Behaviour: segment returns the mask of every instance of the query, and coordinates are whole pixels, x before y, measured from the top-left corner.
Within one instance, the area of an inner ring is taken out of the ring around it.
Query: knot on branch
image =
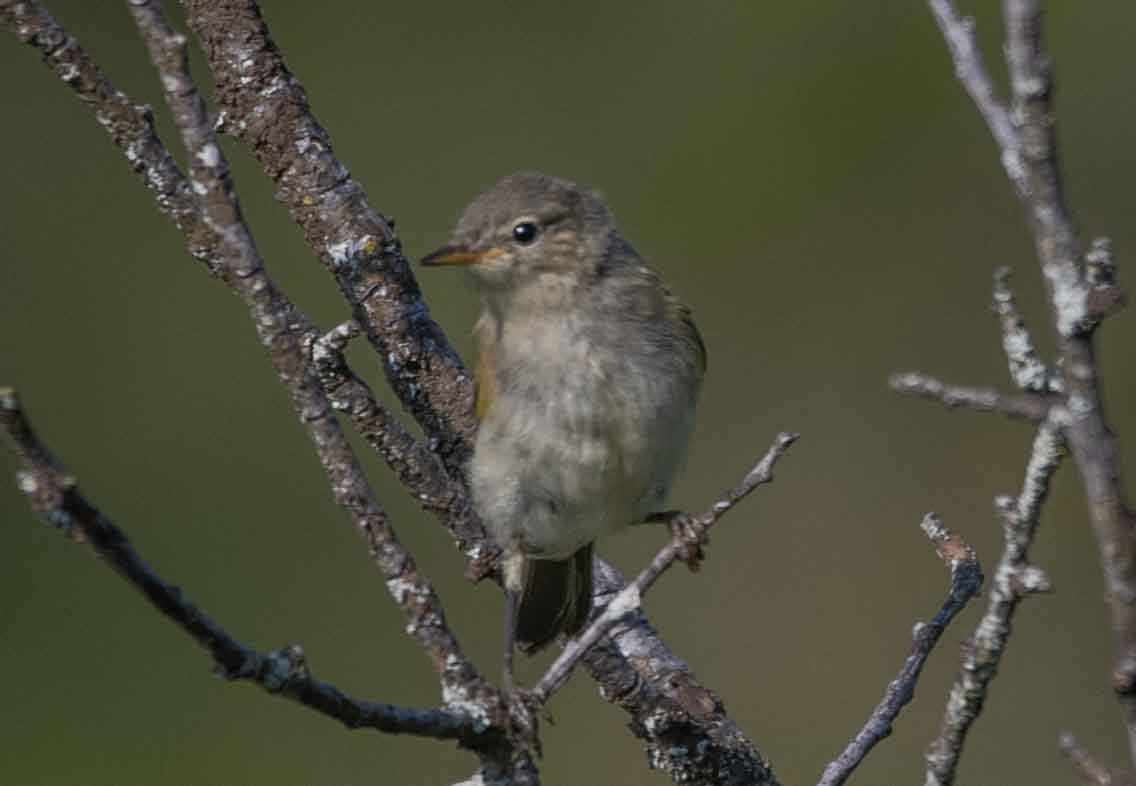
[[[310,674],[304,653],[300,645],[292,644],[270,652],[263,660],[261,666],[262,670],[258,677],[262,685],[271,693],[278,693],[297,681],[306,681],[310,678]]]
[[[1084,259],[1084,269],[1085,281],[1089,289],[1087,303],[1090,323],[1093,328],[1110,315],[1117,312],[1125,305],[1126,297],[1117,280],[1117,271],[1112,252],[1110,239],[1106,237],[1099,237],[1094,239],[1091,246]]]

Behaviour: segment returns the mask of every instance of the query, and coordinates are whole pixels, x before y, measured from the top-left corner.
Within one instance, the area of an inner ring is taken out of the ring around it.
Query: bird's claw
[[[705,524],[697,517],[682,511],[666,511],[650,515],[648,521],[666,524],[669,530],[679,547],[678,558],[685,563],[692,572],[697,572],[705,558],[705,553],[702,547],[708,543]]]
[[[551,723],[552,717],[544,706],[530,690],[514,688],[505,694],[509,712],[511,736],[518,748],[532,750],[538,757],[542,757],[542,749],[539,737],[539,720],[543,717]]]
[[[467,581],[476,584],[498,572],[500,555],[498,551],[494,550],[479,555],[471,559],[467,565],[464,575]]]

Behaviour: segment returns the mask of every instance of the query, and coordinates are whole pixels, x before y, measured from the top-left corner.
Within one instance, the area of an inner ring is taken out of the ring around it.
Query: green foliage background
[[[992,570],[1001,539],[990,500],[1019,486],[1031,434],[1029,427],[896,398],[884,385],[889,371],[918,368],[964,383],[1007,385],[988,300],[992,268],[1012,264],[1022,302],[1044,346],[1051,346],[1029,237],[984,128],[959,87],[923,2],[375,3],[334,0],[318,4],[267,0],[263,10],[343,159],[381,210],[394,216],[412,259],[445,241],[457,212],[477,191],[512,169],[537,168],[595,185],[608,196],[626,232],[693,306],[711,351],[710,375],[690,462],[672,502],[697,509],[740,475],[780,428],[804,432],[772,485],[720,526],[702,574],[670,573],[646,602],[653,621],[758,744],[786,784],[810,783],[861,723],[906,654],[911,626],[938,608],[947,576],[916,526],[928,508],[969,537]],[[239,637],[262,649],[302,642],[317,674],[357,696],[418,705],[437,701],[437,686],[325,484],[239,303],[195,264],[92,117],[24,46],[0,38],[3,102],[1,192],[0,380],[18,385],[44,437],[154,567]],[[467,777],[474,761],[446,745],[346,730],[299,707],[211,677],[207,658],[98,562],[33,519],[10,481],[0,489],[0,667],[7,679],[0,721],[0,782],[12,784],[441,784]],[[1061,472],[1034,554],[1057,592],[1024,605],[1002,670],[965,756],[960,781],[978,786],[1073,783],[1054,743],[1059,729],[1072,728],[1106,761],[1124,761],[1122,726],[1108,687],[1109,640],[1100,577],[1078,482],[1070,465]],[[1059,78],[1060,129],[1070,197],[1085,236],[1109,233],[1130,289],[1135,281],[1132,185],[1136,174],[1131,2],[1053,2],[1048,25]],[[552,705],[558,724],[545,729],[545,783],[658,783],[620,714],[579,677]],[[466,585],[452,544],[368,455],[367,461],[400,533],[439,588],[462,641],[488,674],[498,672],[500,599],[491,588]],[[271,271],[298,303],[327,327],[348,317],[337,291],[244,153],[229,145],[244,206]],[[981,612],[977,602],[957,622],[931,660],[913,705],[857,777],[861,784],[915,783],[955,668],[957,645]],[[53,0],[49,6],[132,97],[160,104],[158,86],[122,2]],[[1136,309],[1107,324],[1100,353],[1130,480],[1136,472]],[[421,277],[435,316],[467,354],[476,298],[452,274]],[[629,572],[649,558],[663,536],[643,530],[605,542],[600,551]],[[990,2],[977,10],[987,58],[997,64],[999,25]],[[375,362],[363,345],[353,348],[354,364],[381,385]],[[11,479],[15,463],[2,453],[0,471]]]

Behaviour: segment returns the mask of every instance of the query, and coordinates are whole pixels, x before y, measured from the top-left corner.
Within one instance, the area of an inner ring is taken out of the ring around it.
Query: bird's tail
[[[551,642],[561,633],[571,636],[580,631],[586,622],[592,607],[593,585],[592,565],[593,559],[593,544],[588,544],[564,560],[526,559],[525,576],[516,619],[516,636],[518,648],[527,653],[536,652]]]

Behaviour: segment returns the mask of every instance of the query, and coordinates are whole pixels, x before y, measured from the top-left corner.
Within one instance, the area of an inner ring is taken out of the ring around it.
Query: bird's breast
[[[479,374],[491,374],[492,400],[484,409],[471,470],[474,500],[485,523],[500,540],[521,539],[528,552],[562,557],[605,532],[634,522],[660,506],[685,449],[698,385],[682,363],[667,364],[652,335],[629,336],[637,327],[567,316],[558,320],[531,321],[526,330],[500,329],[491,353],[492,363]]]

